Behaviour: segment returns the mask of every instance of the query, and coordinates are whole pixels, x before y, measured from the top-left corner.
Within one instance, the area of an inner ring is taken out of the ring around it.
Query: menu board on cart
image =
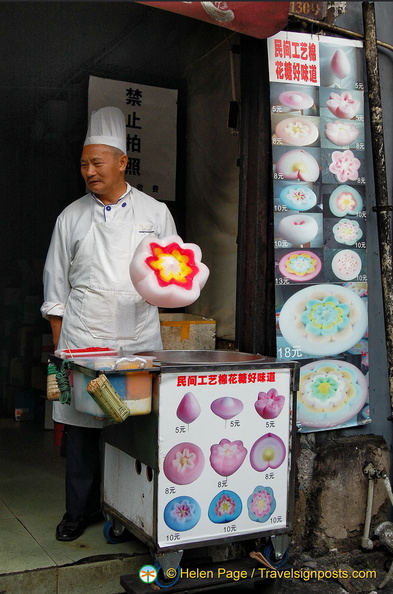
[[[291,368],[258,368],[253,366],[245,370],[207,371],[203,369],[179,373],[165,373],[161,374],[159,414],[159,458],[157,524],[157,542],[160,547],[180,547],[184,544],[218,540],[229,536],[238,537],[263,532],[285,531],[288,526],[288,510],[292,411]]]
[[[365,162],[363,55],[362,42],[338,38],[287,32],[282,32],[268,39],[273,167],[277,350],[279,359],[301,359],[300,386],[297,402],[297,419],[299,430],[305,432],[360,425],[370,422],[368,400],[368,338],[366,237]]]

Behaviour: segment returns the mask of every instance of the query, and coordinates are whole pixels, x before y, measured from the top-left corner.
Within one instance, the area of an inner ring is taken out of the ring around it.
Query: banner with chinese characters
[[[364,95],[362,42],[338,38],[286,32],[282,32],[268,39],[273,165],[275,262],[277,339],[277,357],[284,359],[300,359],[301,363],[297,410],[298,429],[303,432],[317,431],[370,423],[368,396],[368,333],[366,241]]]
[[[94,111],[106,106],[114,106],[120,108],[125,115],[126,121],[128,165],[126,172],[126,181],[132,186],[150,195],[159,200],[170,201],[175,201],[176,181],[177,122],[177,90],[143,85],[132,82],[126,82],[99,78],[91,76],[89,80],[89,114]]]

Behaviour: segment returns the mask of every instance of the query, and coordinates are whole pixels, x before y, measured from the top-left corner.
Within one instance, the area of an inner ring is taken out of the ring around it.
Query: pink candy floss
[[[265,419],[273,419],[277,417],[280,413],[285,403],[285,396],[279,395],[276,389],[272,387],[267,393],[263,392],[259,392],[257,401],[254,404],[255,409],[260,416]]]

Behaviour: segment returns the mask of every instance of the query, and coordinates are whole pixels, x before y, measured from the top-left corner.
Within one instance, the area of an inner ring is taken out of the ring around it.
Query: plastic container
[[[133,361],[122,359],[115,361],[115,369],[112,360],[103,361],[100,357],[101,366],[97,369],[96,364],[98,361],[83,360],[83,366],[104,372],[113,387],[130,410],[130,415],[145,415],[151,413],[152,399],[152,375],[149,371],[153,366],[154,355],[153,356],[137,357]],[[75,403],[75,407],[79,412],[83,412],[101,418],[105,418],[105,414],[87,391],[86,389],[92,377],[74,369],[73,372],[73,380]],[[127,370],[136,369],[127,374]],[[80,362],[78,360],[78,364],[81,368]]]

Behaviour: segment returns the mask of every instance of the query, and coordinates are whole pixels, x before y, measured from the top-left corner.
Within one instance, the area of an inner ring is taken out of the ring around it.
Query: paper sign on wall
[[[114,106],[120,108],[126,116],[127,152],[129,158],[125,179],[132,186],[150,195],[159,200],[174,201],[176,189],[177,111],[177,90],[143,85],[132,82],[126,82],[100,78],[91,76],[89,80],[89,114],[94,111],[106,106]]]

